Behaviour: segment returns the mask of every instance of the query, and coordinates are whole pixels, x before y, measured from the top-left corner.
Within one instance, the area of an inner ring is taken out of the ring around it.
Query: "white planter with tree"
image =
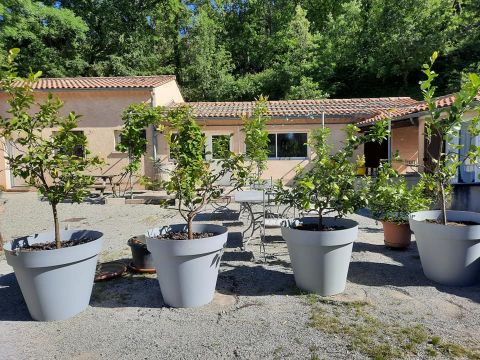
[[[17,75],[14,59],[20,50],[12,49],[8,55],[7,62],[0,70],[0,89],[7,92],[9,108],[8,117],[0,117],[0,136],[17,148],[18,155],[6,157],[13,175],[23,178],[28,185],[36,188],[51,206],[55,231],[27,236],[6,243],[4,247],[7,263],[13,267],[18,282],[30,313],[33,319],[42,321],[61,320],[76,315],[87,307],[91,295],[98,254],[101,250],[103,233],[97,231],[87,230],[60,230],[58,204],[67,199],[79,203],[88,193],[88,186],[94,183],[93,177],[85,175],[85,171],[102,163],[98,158],[89,156],[86,138],[83,134],[72,132],[77,126],[78,115],[72,112],[65,116],[60,116],[59,112],[63,105],[61,101],[49,95],[43,103],[36,104],[32,86],[41,73],[30,74],[28,78],[21,78]],[[75,151],[80,147],[84,149],[84,156],[78,156]],[[46,135],[51,129],[55,130],[50,136]]]
[[[282,227],[282,236],[286,240],[296,283],[299,288],[317,293],[323,296],[332,295],[343,292],[345,288],[353,244],[358,235],[358,223],[343,217],[366,205],[368,197],[368,190],[363,177],[358,183],[356,164],[352,161],[355,149],[361,144],[367,141],[382,141],[389,134],[385,122],[379,122],[366,133],[359,136],[359,129],[352,125],[347,126],[345,147],[332,154],[328,141],[330,132],[328,128],[314,130],[311,134],[309,143],[313,154],[312,165],[307,169],[299,169],[293,181],[291,190],[279,185],[277,200],[290,205],[305,212],[315,212],[316,217],[307,217],[293,222],[289,227]]]
[[[431,191],[438,195],[439,210],[416,212],[410,214],[410,226],[415,235],[424,273],[429,279],[445,285],[471,285],[478,281],[480,274],[480,214],[472,212],[447,210],[447,201],[452,189],[452,181],[455,177],[460,166],[465,163],[474,164],[478,163],[480,152],[480,148],[472,143],[468,144],[458,144],[453,140],[459,137],[459,133],[462,126],[464,114],[469,110],[474,111],[478,114],[470,122],[468,129],[472,139],[480,134],[480,107],[474,108],[474,101],[480,90],[480,76],[471,73],[455,97],[453,104],[448,108],[438,108],[435,96],[436,87],[432,84],[438,75],[431,69],[438,55],[434,53],[430,60],[430,64],[423,65],[423,71],[427,78],[420,83],[424,98],[428,105],[428,116],[425,121],[425,136],[429,144],[436,136],[440,141],[440,145],[436,154],[430,154],[432,165],[426,169],[422,175],[423,179]],[[459,155],[459,149],[465,149],[464,156]]]

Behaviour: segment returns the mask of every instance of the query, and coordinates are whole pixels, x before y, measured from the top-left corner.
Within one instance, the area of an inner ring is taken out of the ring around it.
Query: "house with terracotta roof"
[[[332,151],[338,150],[341,146],[345,136],[344,131],[346,124],[357,123],[394,108],[412,105],[417,101],[407,97],[390,97],[382,98],[336,99],[308,100],[267,101],[269,120],[267,124],[270,138],[270,154],[267,168],[263,175],[264,178],[282,179],[286,184],[293,178],[297,165],[304,166],[308,164],[311,156],[310,150],[306,144],[309,132],[313,129],[325,126],[331,129],[331,139]],[[240,153],[245,151],[244,136],[242,130],[242,117],[252,115],[256,102],[193,102],[188,104],[192,108],[198,122],[204,127],[204,131],[207,137],[207,150],[212,151],[214,143],[218,137],[228,136],[230,140],[230,149],[235,152]],[[163,152],[159,156],[165,163],[171,161],[164,138],[159,149]],[[402,149],[403,143],[395,144],[403,154],[408,152]],[[363,148],[358,150],[358,154],[364,152]]]
[[[391,137],[382,144],[370,143],[359,149],[357,155],[365,154],[367,168],[376,168],[381,160],[392,160],[392,154],[397,154],[400,160],[393,163],[400,173],[415,173],[422,170],[422,165],[427,161],[431,161],[428,156],[432,149],[426,149],[424,134],[426,104],[407,97],[378,98],[268,101],[268,127],[270,142],[270,153],[267,170],[263,173],[264,178],[282,179],[286,184],[293,178],[297,165],[304,166],[310,162],[311,153],[306,143],[311,130],[323,126],[330,127],[332,151],[338,150],[343,142],[345,125],[352,123],[363,129],[382,119],[390,119]],[[128,105],[135,102],[147,102],[154,106],[176,107],[185,104],[174,76],[141,76],[137,77],[120,77],[41,79],[35,85],[36,96],[40,99],[50,92],[64,100],[64,112],[74,111],[82,116],[77,131],[82,131],[87,137],[91,151],[105,160],[107,164],[100,174],[112,175],[119,174],[128,161],[127,155],[114,151],[122,125],[121,113]],[[214,156],[215,142],[225,137],[229,139],[230,149],[238,153],[245,152],[244,135],[242,131],[243,117],[253,114],[255,102],[190,102],[192,109],[207,138],[207,150]],[[163,165],[160,169],[169,167],[173,162],[165,136],[152,127],[144,130],[148,142],[147,150],[140,174],[152,177],[160,175],[152,160],[157,160]],[[22,181],[11,175],[4,161],[0,162],[0,184],[9,189],[23,187]],[[472,168],[464,169],[458,180],[477,179],[478,168],[474,166],[474,175],[468,174]],[[445,96],[437,99],[438,106],[447,107],[453,103],[453,96]],[[7,108],[5,94],[0,94],[0,114],[4,114]],[[13,147],[7,147],[7,151],[14,152]]]
[[[155,106],[167,106],[177,103],[182,103],[183,99],[176,82],[175,76],[166,75],[162,76],[107,77],[69,78],[41,78],[34,84],[35,96],[40,101],[50,93],[60,98],[64,103],[63,114],[73,111],[82,116],[79,120],[79,126],[75,131],[83,132],[87,136],[89,147],[94,155],[98,155],[106,161],[106,165],[98,174],[114,175],[121,173],[121,169],[128,163],[128,155],[115,150],[123,124],[121,116],[124,109],[130,104],[136,102],[147,102]],[[151,159],[155,152],[156,131],[153,127],[145,130],[145,135],[149,140],[146,154],[144,157],[141,172],[149,176],[153,176],[153,167]],[[7,189],[20,189],[25,186],[24,182],[11,174],[5,161],[2,153],[0,153],[0,184]],[[5,116],[8,107],[6,94],[0,92],[0,114]],[[15,148],[7,144],[5,151],[15,155]]]

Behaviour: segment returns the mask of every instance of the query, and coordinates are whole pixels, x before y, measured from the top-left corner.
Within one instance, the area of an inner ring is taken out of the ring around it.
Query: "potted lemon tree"
[[[400,176],[389,163],[381,163],[378,169],[377,177],[371,181],[369,193],[370,195],[368,204],[368,208],[375,219],[381,222],[384,230],[384,239],[385,245],[389,247],[403,249],[409,247],[411,240],[411,232],[408,220],[409,214],[416,211],[428,210],[431,204],[432,200],[427,194],[423,180],[413,186],[409,187],[404,176]]]
[[[42,73],[29,74],[28,78],[21,78],[17,76],[14,58],[19,53],[19,49],[11,49],[8,55],[6,64],[0,69],[0,89],[8,93],[9,117],[0,117],[0,136],[18,151],[15,156],[7,156],[10,171],[16,176],[23,178],[27,184],[38,189],[39,193],[48,200],[52,210],[54,231],[27,236],[6,243],[4,247],[7,263],[12,266],[28,308],[33,319],[45,321],[66,319],[84,310],[89,303],[94,277],[98,253],[101,251],[103,233],[91,230],[60,230],[58,204],[67,199],[79,203],[87,194],[87,187],[93,183],[94,179],[84,174],[89,168],[100,165],[101,161],[96,157],[89,157],[86,139],[82,134],[72,132],[77,126],[78,115],[71,113],[60,117],[59,112],[63,105],[61,101],[49,95],[43,103],[35,104],[32,85]],[[75,150],[80,147],[84,149],[84,156],[79,156]],[[50,129],[56,130],[49,136]],[[35,105],[36,112],[31,111]]]
[[[464,114],[468,111],[472,111],[476,115],[464,127],[472,140],[480,134],[480,108],[475,106],[475,99],[480,90],[480,77],[476,74],[470,74],[455,97],[453,104],[448,108],[438,108],[435,96],[434,80],[438,75],[432,68],[438,54],[434,53],[430,59],[430,63],[423,66],[423,72],[426,76],[425,80],[421,82],[421,88],[425,101],[428,106],[428,115],[425,120],[425,135],[427,143],[431,143],[435,137],[441,141],[437,152],[429,155],[434,159],[422,175],[425,182],[430,190],[439,195],[437,200],[440,210],[413,212],[409,218],[410,226],[415,236],[424,273],[429,279],[445,285],[470,285],[478,281],[480,273],[480,214],[472,212],[447,210],[447,202],[452,188],[451,183],[462,163],[477,164],[480,153],[480,148],[472,142],[457,144],[455,140],[459,135],[464,119]],[[465,151],[460,152],[462,147]]]
[[[281,228],[283,238],[286,240],[296,283],[299,288],[317,293],[324,296],[340,293],[345,289],[353,242],[357,239],[358,223],[344,217],[366,205],[368,200],[368,189],[363,178],[357,181],[356,164],[352,160],[355,148],[367,141],[383,141],[388,135],[388,130],[385,122],[379,122],[363,134],[359,134],[359,129],[353,125],[346,126],[346,141],[343,148],[332,155],[328,140],[331,130],[327,128],[314,130],[310,135],[309,144],[314,155],[311,166],[306,169],[299,169],[290,188],[279,187],[277,200],[307,212],[314,212],[316,216],[306,217]]]
[[[231,180],[231,191],[244,186],[249,173],[244,164],[243,156],[232,153],[228,148],[222,147],[223,154],[217,154],[218,160],[208,160],[205,151],[206,139],[195,120],[191,109],[187,106],[182,106],[168,112],[165,120],[170,128],[168,139],[171,153],[175,159],[175,166],[171,173],[170,178],[164,185],[169,194],[174,194],[178,203],[178,211],[187,223],[170,225],[147,230],[146,235],[147,246],[153,257],[161,290],[165,303],[173,307],[197,307],[208,303],[213,299],[223,248],[227,240],[228,228],[219,225],[194,223],[194,218],[209,203],[217,199],[224,194],[224,189],[218,181],[228,175]]]

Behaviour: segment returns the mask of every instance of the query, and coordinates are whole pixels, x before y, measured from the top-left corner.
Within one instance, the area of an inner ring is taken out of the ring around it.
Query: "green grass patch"
[[[397,324],[382,321],[372,314],[372,305],[365,301],[345,302],[336,302],[329,299],[319,299],[318,303],[312,306],[312,312],[309,324],[310,326],[328,334],[342,335],[348,342],[348,346],[352,351],[356,351],[372,359],[396,359],[411,355],[415,355],[421,350],[426,351],[429,339],[429,334],[423,325],[402,326]]]

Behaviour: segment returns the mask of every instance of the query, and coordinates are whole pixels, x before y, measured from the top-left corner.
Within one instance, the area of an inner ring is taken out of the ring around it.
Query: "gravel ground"
[[[369,218],[358,215],[350,216],[360,223],[359,239],[355,244],[345,293],[327,298],[303,293],[296,288],[286,247],[277,230],[268,230],[267,262],[261,260],[258,241],[252,241],[245,252],[239,249],[242,226],[235,217],[239,207],[231,204],[232,211],[213,218],[207,214],[201,214],[199,220],[228,225],[230,233],[226,251],[222,260],[215,299],[210,305],[194,309],[175,309],[164,306],[155,275],[127,275],[122,278],[95,285],[90,305],[85,312],[67,321],[40,323],[31,320],[11,268],[0,254],[0,359],[231,359],[306,359],[427,358],[431,356],[438,358],[480,358],[480,285],[464,288],[438,286],[424,277],[415,243],[406,251],[389,250],[384,246],[382,228]],[[105,238],[101,261],[128,260],[131,252],[126,244],[128,238],[154,226],[182,222],[175,211],[152,205],[137,205],[61,204],[60,211],[63,227],[96,229],[104,232]],[[51,225],[51,212],[47,203],[39,201],[35,193],[4,194],[5,208],[1,224],[4,240],[49,229]]]

